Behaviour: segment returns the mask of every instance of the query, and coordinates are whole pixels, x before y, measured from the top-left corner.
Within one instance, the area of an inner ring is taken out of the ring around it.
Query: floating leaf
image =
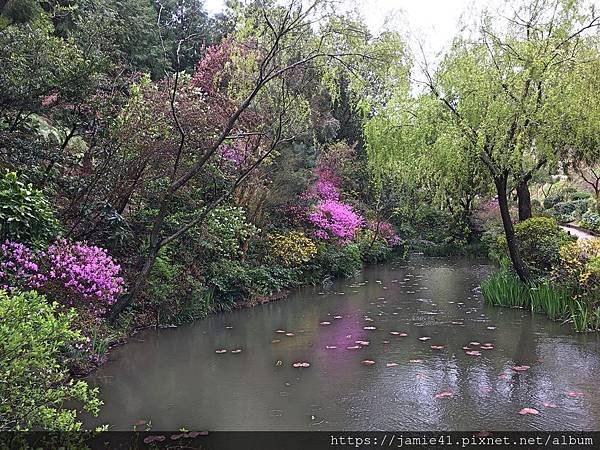
[[[534,415],[538,415],[539,413],[539,411],[533,408],[524,408],[519,411],[519,414],[524,415],[530,415],[528,414]]]
[[[453,396],[453,393],[449,391],[445,391],[443,392],[437,393],[435,396],[436,399],[439,399],[451,397]]]
[[[368,366],[375,364],[375,361],[371,360],[364,360],[360,362],[362,363],[361,364]]]

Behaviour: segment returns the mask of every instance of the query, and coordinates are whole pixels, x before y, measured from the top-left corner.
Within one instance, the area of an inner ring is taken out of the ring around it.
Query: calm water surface
[[[117,430],[130,430],[138,419],[151,422],[153,430],[195,429],[222,430],[600,430],[600,398],[597,390],[600,367],[600,341],[596,335],[577,335],[564,326],[526,312],[485,306],[478,291],[479,281],[493,269],[481,260],[413,258],[409,261],[368,268],[356,279],[338,281],[325,287],[301,289],[287,300],[220,315],[179,328],[145,332],[111,354],[111,360],[88,380],[99,388],[105,404],[99,418],[86,421],[88,426],[107,423]],[[518,414],[526,406],[541,411],[538,416]],[[292,368],[294,362],[310,362],[309,368]],[[515,365],[531,366],[524,373],[512,370]],[[494,348],[486,350],[474,343],[490,343]],[[451,396],[436,399],[436,394],[452,392]],[[481,356],[465,354],[469,350],[479,351]],[[374,360],[374,365],[362,365],[363,360]],[[228,349],[227,353],[217,354],[216,349]]]

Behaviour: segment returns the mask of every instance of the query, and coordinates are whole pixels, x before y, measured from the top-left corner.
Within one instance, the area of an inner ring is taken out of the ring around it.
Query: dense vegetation
[[[572,321],[578,332],[600,327],[600,241],[575,241],[559,228],[558,222],[574,222],[591,231],[600,231],[600,109],[598,17],[585,1],[549,0],[515,3],[514,18],[501,18],[485,13],[467,34],[459,36],[436,69],[409,51],[399,33],[372,34],[359,18],[337,13],[332,2],[230,1],[225,14],[209,18],[199,0],[53,1],[11,0],[0,3],[0,241],[1,429],[77,429],[76,413],[60,409],[66,399],[82,400],[93,413],[99,407],[95,392],[81,382],[69,381],[68,374],[84,374],[102,362],[109,347],[143,326],[174,326],[215,312],[268,301],[296,286],[354,275],[365,264],[405,255],[409,246],[430,255],[489,253],[503,268],[481,288],[488,303],[543,311],[553,319]],[[26,403],[10,386],[25,386],[28,390]]]

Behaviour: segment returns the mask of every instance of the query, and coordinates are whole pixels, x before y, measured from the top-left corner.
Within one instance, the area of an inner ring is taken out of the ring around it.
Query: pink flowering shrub
[[[370,221],[367,226],[370,231],[376,232],[379,238],[384,240],[389,246],[394,247],[400,245],[403,241],[401,237],[397,233],[393,226],[389,222],[383,221],[378,223]]]
[[[362,217],[354,211],[350,205],[334,200],[325,200],[316,205],[315,209],[308,216],[309,221],[316,229],[313,235],[320,239],[328,240],[337,238],[343,243],[348,243],[353,239],[357,230],[362,226],[364,221]]]
[[[37,289],[66,306],[84,306],[97,315],[106,313],[106,307],[114,303],[124,289],[124,279],[119,276],[120,268],[107,253],[105,249],[79,242],[72,243],[65,240],[58,240],[45,251],[36,254],[23,244],[8,241],[0,246],[0,288],[7,290],[18,290]]]
[[[124,280],[119,276],[120,266],[116,264],[103,248],[92,246],[79,242],[71,243],[65,240],[58,240],[48,248],[45,257],[48,268],[48,284],[55,285],[60,289],[66,289],[68,293],[63,302],[69,306],[73,306],[82,300],[96,313],[101,314],[105,312],[105,307],[114,303],[123,290]]]
[[[34,254],[28,247],[21,243],[6,240],[0,247],[0,289],[8,291],[19,289],[35,289],[40,287],[47,279],[44,275],[38,272],[39,268]]]

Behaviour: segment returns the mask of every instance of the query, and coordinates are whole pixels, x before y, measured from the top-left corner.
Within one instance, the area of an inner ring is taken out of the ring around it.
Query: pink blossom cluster
[[[32,251],[22,243],[7,241],[0,245],[0,288],[4,290],[13,290],[22,287],[34,289],[40,287],[47,279],[44,275],[38,272],[39,268]]]
[[[398,235],[394,227],[390,223],[386,221],[381,221],[377,226],[377,223],[371,221],[368,223],[368,227],[371,231],[376,232],[381,239],[385,240],[388,245],[393,247],[399,245],[403,242],[402,238]]]
[[[308,216],[309,221],[316,229],[313,236],[322,239],[333,239],[337,238],[343,243],[347,243],[353,239],[357,230],[362,226],[364,221],[362,217],[354,211],[350,205],[334,200],[324,200],[317,204],[314,210]]]
[[[124,280],[118,276],[120,268],[107,253],[105,249],[95,246],[89,246],[80,242],[71,243],[65,240],[58,240],[48,248],[46,255],[47,263],[49,267],[47,275],[49,280],[59,280],[60,284],[85,300],[90,301],[92,309],[99,313],[104,313],[104,306],[113,304],[118,296],[123,292]]]
[[[340,191],[341,179],[335,172],[335,171],[328,167],[320,167],[315,168],[315,173],[317,177],[315,184],[302,197],[307,200],[339,200],[340,196]]]
[[[198,63],[192,81],[193,84],[199,87],[205,92],[211,94],[215,92],[216,84],[218,78],[223,72],[227,64],[230,60],[233,49],[233,43],[229,40],[225,39],[219,44],[208,47],[204,56]]]
[[[83,300],[85,306],[90,308],[96,314],[104,314],[106,306],[111,305],[124,290],[124,279],[119,276],[120,268],[107,253],[105,249],[79,242],[72,243],[66,240],[58,240],[45,251],[36,254],[22,243],[7,241],[0,246],[0,288],[7,290],[26,289],[38,289],[42,292],[55,293],[56,300],[69,306],[73,306]]]

